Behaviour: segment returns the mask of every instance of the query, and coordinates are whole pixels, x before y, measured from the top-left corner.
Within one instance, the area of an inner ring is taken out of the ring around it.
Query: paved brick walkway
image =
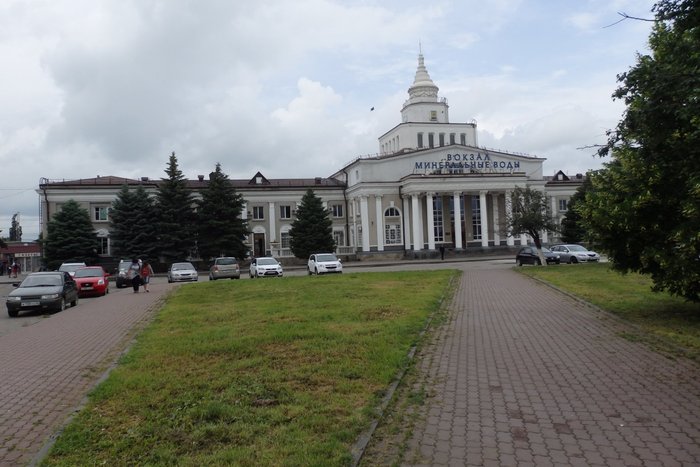
[[[26,465],[33,461],[38,452],[63,424],[108,367],[112,364],[129,342],[137,329],[148,320],[154,307],[170,287],[165,284],[151,284],[151,293],[134,294],[130,289],[113,290],[107,298],[81,299],[78,306],[52,315],[30,326],[16,330],[0,338],[0,466]]]
[[[452,317],[421,355],[419,367],[431,394],[412,436],[402,465],[597,466],[700,466],[700,372],[697,366],[669,359],[619,335],[628,328],[611,318],[510,270],[466,270],[452,306]]]

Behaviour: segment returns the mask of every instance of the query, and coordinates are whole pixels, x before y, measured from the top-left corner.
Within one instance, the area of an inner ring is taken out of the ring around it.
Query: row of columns
[[[422,250],[425,243],[424,229],[427,233],[427,250],[434,250],[436,246],[434,224],[433,193],[425,193],[426,218],[424,223],[422,217],[421,194],[415,193],[410,195],[402,197],[402,233],[405,245],[411,245],[414,251]],[[487,203],[487,191],[479,191],[480,208],[481,242],[482,247],[488,247],[490,232],[493,232],[493,241],[495,245],[500,245],[500,221],[501,215],[498,201],[499,193],[491,193],[492,201],[492,231],[489,225]],[[362,234],[362,245],[356,245],[361,247],[362,251],[370,252],[370,225],[368,196],[359,196],[359,206]],[[452,195],[455,216],[453,237],[456,249],[462,249],[462,230],[465,220],[460,201],[463,192],[454,191]],[[375,195],[375,220],[377,244],[377,251],[384,251],[384,212],[381,195]],[[511,212],[511,191],[505,191],[505,205],[506,213]],[[515,238],[509,234],[506,238],[506,245],[515,246]],[[520,245],[527,244],[527,236],[523,233],[520,237]],[[355,213],[356,199],[351,202]],[[546,231],[542,239],[546,242]],[[410,211],[410,225],[408,219]],[[426,229],[422,228],[425,223]]]

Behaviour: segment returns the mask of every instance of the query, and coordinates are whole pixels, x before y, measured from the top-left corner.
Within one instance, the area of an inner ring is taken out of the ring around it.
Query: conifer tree
[[[88,211],[84,209],[74,200],[68,200],[47,224],[47,236],[45,242],[45,260],[49,269],[57,269],[62,262],[71,261],[93,264],[97,258],[99,242],[91,221]]]
[[[309,189],[303,197],[300,205],[297,211],[296,218],[292,223],[290,231],[290,246],[293,254],[298,258],[303,259],[307,258],[311,254],[319,252],[333,252],[335,248],[335,243],[332,232],[332,220],[330,219],[328,210],[323,207],[322,200],[316,196],[313,190]]]
[[[153,199],[141,185],[132,192],[128,186],[124,185],[120,190],[110,212],[111,233],[110,237],[113,253],[123,259],[139,258],[153,262],[158,259],[157,240],[157,226],[154,220],[156,213]]]
[[[207,188],[201,191],[202,198],[199,203],[197,231],[198,235],[198,248],[201,258],[208,259],[220,256],[233,256],[239,258],[244,258],[248,247],[243,243],[248,232],[247,220],[242,218],[244,201],[241,195],[237,193],[231,184],[229,178],[221,169],[221,165],[217,162],[215,171],[210,174],[210,178]]]
[[[178,167],[177,159],[173,151],[169,159],[168,165],[165,171],[168,177],[163,179],[159,185],[156,197],[157,221],[157,239],[159,251],[159,257],[166,262],[181,261],[191,257],[195,243],[195,233],[194,224],[195,218],[194,207],[194,200],[187,186],[187,181]]]

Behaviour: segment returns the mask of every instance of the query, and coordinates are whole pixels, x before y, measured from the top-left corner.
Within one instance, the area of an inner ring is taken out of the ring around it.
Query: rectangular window
[[[264,207],[262,206],[253,206],[253,219],[256,220],[263,220],[264,218]]]
[[[443,210],[442,197],[434,197],[433,200],[433,219],[435,242],[444,242]]]
[[[423,133],[418,133],[417,136],[417,147],[419,148],[423,148]]]
[[[281,206],[280,207],[280,218],[283,219],[291,219],[291,206],[287,205],[283,205]]]
[[[109,209],[111,209],[107,206],[98,206],[94,207],[94,221],[109,221],[108,217]]]
[[[439,146],[441,146],[441,147],[445,145],[445,135],[444,133],[440,133],[439,136]]]
[[[471,200],[472,222],[472,234],[474,239],[477,240],[482,238],[481,225],[481,220],[480,209],[481,211],[480,202],[480,198],[472,195]]]
[[[457,142],[456,141],[455,137],[456,137],[455,133],[451,133],[450,136],[450,144],[453,145]]]
[[[342,218],[343,216],[343,205],[341,204],[333,204],[335,205],[331,205],[331,207],[332,217],[337,218]]]
[[[98,238],[99,242],[99,247],[98,254],[101,255],[108,255],[109,253],[109,242],[107,237],[100,237]]]
[[[336,247],[345,246],[345,238],[344,231],[336,230],[334,231],[333,232],[333,236],[336,246]]]
[[[433,110],[431,111],[430,112],[430,121],[435,122],[437,121],[437,111]]]
[[[289,249],[290,247],[290,236],[289,232],[281,232],[280,237],[281,248],[285,249]]]
[[[560,199],[559,202],[559,211],[567,211],[568,209],[568,200],[566,199]]]
[[[428,137],[429,139],[429,147],[432,148],[434,147],[434,133],[429,133]]]
[[[462,145],[466,145],[466,135],[465,133],[461,133],[460,136],[460,144]]]

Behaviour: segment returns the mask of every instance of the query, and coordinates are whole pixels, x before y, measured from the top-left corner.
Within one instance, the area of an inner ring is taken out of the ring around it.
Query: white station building
[[[289,233],[296,209],[309,187],[322,199],[330,212],[338,254],[360,258],[393,256],[426,257],[435,255],[442,246],[451,254],[467,254],[471,251],[506,249],[528,243],[528,236],[508,236],[505,226],[511,192],[518,186],[544,191],[551,201],[551,211],[559,222],[564,217],[569,199],[583,182],[582,174],[571,177],[560,171],[550,177],[543,174],[544,158],[479,147],[476,122],[450,123],[447,99],[438,97],[438,88],[430,77],[421,54],[413,83],[408,90],[408,97],[401,110],[401,123],[379,137],[379,153],[373,156],[359,157],[328,177],[296,179],[269,179],[259,172],[249,179],[230,180],[246,202],[244,214],[249,220],[251,253],[256,256],[273,255],[280,258],[291,257]],[[69,199],[75,200],[89,211],[101,242],[101,255],[111,256],[109,221],[109,211],[122,185],[141,186],[154,194],[160,181],[144,177],[139,180],[106,176],[79,180],[41,180],[38,192],[40,196],[42,227],[45,236],[47,221]],[[202,175],[187,183],[195,195],[207,188],[208,180]],[[552,232],[543,232],[544,243],[558,240]]]

